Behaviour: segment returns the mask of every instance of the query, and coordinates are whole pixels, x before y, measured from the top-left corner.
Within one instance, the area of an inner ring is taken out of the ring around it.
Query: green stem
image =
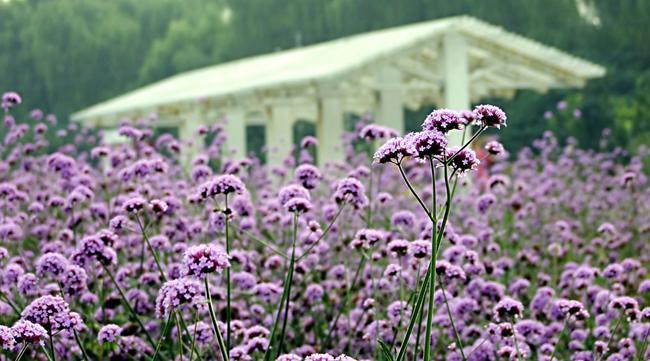
[[[73,329],[73,332],[76,342],[78,345],[82,353],[83,359],[86,361],[90,361],[90,360],[78,334],[76,330]]]
[[[226,326],[227,330],[226,335],[226,345],[228,350],[230,350],[231,342],[231,279],[231,275],[230,268],[226,268],[225,273],[227,290],[226,321]],[[228,195],[226,194],[224,195],[225,201],[225,224],[226,246],[226,253],[230,258],[231,244],[229,233],[229,222],[228,199]]]
[[[28,348],[28,345],[24,342],[23,341],[23,345],[20,352],[19,353],[16,358],[15,361],[20,361],[22,359]]]
[[[409,340],[415,323],[419,316],[421,322],[422,314],[422,309],[426,295],[432,272],[432,262],[430,262],[428,268],[425,278],[418,292],[418,298],[414,309],[409,322],[407,329],[400,347],[400,350],[396,359],[394,360],[399,361],[403,360],[406,355]]]
[[[217,337],[218,344],[221,354],[223,361],[229,361],[228,352],[229,352],[225,345],[221,332],[218,325],[212,302],[211,294],[209,289],[209,285],[208,280],[206,275],[204,278],[204,282],[206,297],[208,301],[208,305],[210,317],[214,331]]]
[[[365,266],[366,261],[366,257],[362,257],[361,261],[360,261],[354,276],[352,284],[347,288],[344,297],[343,301],[339,308],[332,324],[329,330],[324,344],[329,346],[334,331],[341,316],[351,296],[351,291],[356,285],[360,274]]]
[[[466,356],[465,356],[463,348],[464,348],[460,335],[454,321],[448,301],[446,294],[446,286],[444,282],[444,277],[440,276],[440,283],[442,287],[442,292],[444,301],[448,315],[458,346],[463,360],[467,360]]]
[[[297,262],[301,260],[308,255],[309,255],[310,251],[317,246],[320,241],[327,235],[336,221],[339,217],[343,210],[346,204],[347,203],[343,203],[339,208],[335,216],[332,220],[328,225],[319,238],[309,247],[304,251],[302,255],[297,258],[296,261]]]
[[[102,264],[104,271],[106,272],[118,291],[122,299],[123,303],[127,308],[145,334],[146,337],[151,346],[155,348],[155,344],[153,340],[144,325],[135,311],[131,306],[123,291],[108,268]]]
[[[173,314],[175,315],[174,318],[176,322],[178,336],[180,361],[183,361],[183,343],[182,336],[183,334],[181,328],[179,319],[180,315],[178,312],[174,311]]]
[[[280,335],[279,345],[277,351],[278,353],[282,353],[282,350],[284,342],[284,336],[285,334],[289,316],[289,311],[291,295],[291,291],[293,278],[293,270],[291,270],[291,277],[289,278],[289,282],[287,292],[287,296],[283,321],[283,323]],[[292,250],[291,259],[295,258],[295,251],[297,240],[298,213],[295,211],[293,222],[293,233]]]
[[[153,256],[155,262],[160,274],[161,278],[162,281],[166,283],[167,279],[164,272],[162,268],[157,254],[153,248],[147,235],[144,227],[138,215],[136,215],[136,219],[141,231],[142,235],[142,236],[148,247]]]
[[[51,329],[49,329],[47,330],[50,342],[49,343],[50,353],[53,361],[56,361],[56,357],[54,347],[53,335],[52,334]]]
[[[192,361],[193,356],[195,347],[196,336],[197,332],[197,319],[198,313],[195,309],[193,319],[194,327],[192,339],[191,344],[189,361]]]
[[[151,361],[155,361],[156,360],[162,345],[162,343],[169,331],[171,325],[171,321],[172,313],[170,313],[167,320],[165,325],[163,328],[162,332],[155,348],[154,354],[151,360]]]
[[[549,361],[553,361],[554,357],[556,353],[558,344],[560,343],[560,339],[566,330],[568,323],[568,317],[566,317],[564,321],[563,327],[559,335],[558,339],[558,343],[555,345]]]
[[[293,275],[294,266],[296,261],[295,254],[293,254],[289,261],[288,271],[284,281],[283,287],[283,291],[277,313],[275,319],[273,323],[272,330],[269,339],[269,345],[264,355],[263,360],[267,361],[271,359],[272,355],[275,351],[274,344],[276,339],[276,335],[277,329],[282,312],[284,304],[284,302],[289,302],[288,297],[289,280],[292,279]]]
[[[515,345],[515,349],[517,354],[517,361],[520,361],[521,353],[518,344],[518,342],[515,327],[513,322],[511,320],[510,324],[512,328],[514,345]]]
[[[424,203],[421,198],[412,186],[401,165],[401,163],[398,163],[397,165],[401,175],[405,183],[410,191],[416,199],[421,207],[425,211],[429,218],[433,221],[433,219],[431,215],[432,213],[427,207]]]

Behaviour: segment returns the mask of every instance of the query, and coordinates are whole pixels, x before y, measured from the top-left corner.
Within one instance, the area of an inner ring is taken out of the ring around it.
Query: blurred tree
[[[650,72],[650,53],[644,49],[650,34],[650,0],[527,0],[524,5],[520,0],[470,0],[456,1],[434,0],[182,0],[14,0],[0,3],[0,50],[1,88],[16,90],[25,94],[26,109],[35,106],[57,113],[63,118],[73,111],[175,73],[237,58],[310,44],[362,32],[419,21],[463,14],[468,14],[607,66],[608,74],[604,79],[593,81],[583,90],[552,91],[544,95],[522,91],[512,100],[491,100],[507,109],[511,125],[499,136],[513,150],[527,144],[550,126],[562,139],[570,134],[576,136],[581,144],[594,147],[603,128],[611,127],[618,143],[632,146],[647,143],[650,122],[647,108]],[[567,101],[567,109],[561,112],[556,108],[559,101]],[[579,118],[571,116],[577,108],[583,113]],[[542,116],[547,110],[554,114],[548,119]],[[420,119],[413,119],[408,124],[417,124]]]

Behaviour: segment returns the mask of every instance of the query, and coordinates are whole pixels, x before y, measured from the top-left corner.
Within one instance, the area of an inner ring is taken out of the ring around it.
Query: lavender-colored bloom
[[[13,331],[8,327],[6,326],[0,325],[0,348],[1,348],[5,350],[9,350],[13,349],[16,344]]]
[[[496,318],[502,320],[510,320],[514,318],[518,318],[522,316],[524,308],[520,302],[508,297],[505,297],[495,305],[493,310]]]
[[[306,189],[315,189],[319,182],[322,177],[320,170],[316,167],[312,165],[308,164],[302,164],[296,168],[295,173],[296,180]]]
[[[431,241],[427,240],[415,240],[410,243],[409,248],[409,253],[414,257],[419,259],[428,257],[431,252]]]
[[[98,343],[101,345],[105,343],[116,343],[121,335],[122,329],[120,326],[113,324],[109,324],[101,327],[97,335]]]
[[[423,158],[431,156],[432,157],[442,156],[449,142],[442,132],[435,130],[425,130],[425,131],[414,133],[407,135],[406,139],[416,151],[418,157]]]
[[[459,175],[463,175],[470,171],[474,170],[479,166],[480,162],[473,150],[467,148],[460,150],[460,147],[452,147],[447,149],[447,158],[451,160],[451,164],[454,169],[458,171]]]
[[[82,268],[78,266],[73,264],[69,264],[63,272],[60,277],[60,281],[66,294],[71,295],[76,295],[80,293],[86,289],[86,285],[88,278],[86,271]]]
[[[38,344],[42,346],[45,344],[45,340],[47,336],[47,331],[40,325],[27,320],[20,319],[11,327],[16,343]]]
[[[18,94],[14,92],[5,92],[2,96],[1,100],[0,107],[7,111],[17,105],[21,104],[22,100],[22,99],[19,94]]]
[[[62,274],[68,265],[69,261],[65,257],[59,253],[50,252],[45,254],[38,258],[36,262],[36,271],[39,276],[44,276],[49,275],[54,277],[58,277],[61,273]]]
[[[363,139],[370,140],[374,140],[399,136],[396,130],[383,126],[375,124],[369,124],[362,128],[359,133],[359,137]]]
[[[280,189],[278,193],[278,199],[281,205],[283,206],[293,198],[302,198],[308,200],[311,198],[310,194],[308,190],[302,186],[298,185],[289,185]]]
[[[403,158],[416,155],[417,151],[413,146],[412,142],[407,139],[400,137],[396,137],[388,140],[377,149],[373,156],[373,163],[377,164],[394,163],[400,163]]]
[[[365,194],[365,188],[361,182],[355,178],[349,177],[340,180],[333,195],[333,199],[339,204],[350,203],[353,207],[357,209],[365,207],[368,203],[368,199]]]
[[[505,151],[504,147],[500,142],[496,141],[493,140],[486,143],[485,148],[485,150],[489,153],[493,155],[500,155],[504,153]]]
[[[224,174],[204,183],[199,188],[198,194],[204,199],[213,198],[220,194],[226,195],[231,193],[242,194],[245,190],[245,186],[241,179],[231,174]]]
[[[210,273],[221,273],[226,268],[230,267],[230,263],[228,255],[218,246],[211,244],[203,244],[190,247],[185,251],[183,259],[184,264],[187,269],[187,274],[200,278],[205,276]]]
[[[162,318],[168,317],[169,313],[177,309],[184,304],[194,305],[202,299],[202,288],[199,282],[190,278],[182,278],[180,279],[172,280],[165,283],[160,290],[156,299],[156,304],[155,308],[157,317]]]
[[[491,105],[477,105],[473,111],[477,120],[484,126],[489,127],[494,127],[498,129],[502,126],[507,126],[506,122],[507,118],[506,114],[498,107]]]
[[[461,129],[463,124],[466,120],[460,118],[458,112],[452,110],[446,109],[437,109],[430,113],[427,117],[422,125],[422,129],[426,131],[437,131],[442,133],[446,133],[452,130],[457,129]]]
[[[45,295],[33,301],[22,311],[21,316],[24,319],[39,324],[45,328],[53,331],[68,330],[72,329],[79,330],[84,326],[78,314],[70,311],[68,303],[62,298],[58,296]]]
[[[297,197],[289,200],[283,205],[289,212],[298,213],[305,213],[311,210],[313,206],[310,201],[304,198]]]

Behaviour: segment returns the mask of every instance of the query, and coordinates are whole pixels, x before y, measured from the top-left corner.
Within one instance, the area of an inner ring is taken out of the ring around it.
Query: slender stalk
[[[28,347],[27,343],[23,342],[23,345],[20,351],[15,360],[15,361],[19,361],[22,359],[28,348]]]
[[[481,342],[480,344],[475,347],[474,348],[467,356],[467,358],[470,358],[472,354],[480,348],[488,339],[486,336]]]
[[[511,320],[510,324],[512,328],[513,334],[513,339],[517,356],[517,361],[520,361],[521,353],[519,348],[518,343],[516,332],[514,325],[514,324]]]
[[[217,337],[218,344],[221,354],[223,361],[229,361],[228,352],[229,352],[225,345],[225,343],[218,325],[212,302],[211,294],[209,289],[209,285],[208,280],[206,275],[204,278],[204,282],[206,297],[208,301],[208,305],[210,317],[214,331]]]
[[[191,343],[190,354],[189,360],[191,361],[193,357],[195,346],[196,337],[197,331],[197,319],[198,313],[195,309],[193,319],[194,327],[192,339]]]
[[[183,347],[182,332],[179,319],[180,315],[178,312],[173,312],[176,323],[178,336],[180,361],[183,361]]]
[[[440,283],[442,287],[442,292],[444,301],[448,315],[456,340],[457,344],[458,344],[462,359],[467,360],[466,356],[465,356],[463,348],[464,348],[460,335],[454,321],[448,301],[446,294],[446,286],[444,282],[444,277],[440,277]]]
[[[433,219],[431,215],[431,212],[424,203],[421,198],[412,186],[401,165],[401,163],[398,163],[397,165],[401,175],[405,183],[410,191],[416,199],[422,208],[431,220],[433,221]]]
[[[343,203],[339,208],[339,209],[332,220],[328,225],[319,238],[309,247],[303,252],[303,254],[296,259],[297,262],[301,260],[309,254],[312,249],[316,247],[321,240],[327,235],[336,221],[339,217],[343,210],[346,204],[347,203]]]
[[[413,330],[415,323],[419,316],[421,322],[422,314],[422,307],[426,296],[429,283],[432,272],[431,271],[433,264],[434,263],[430,262],[426,274],[425,278],[418,292],[418,298],[414,309],[412,314],[405,334],[402,342],[400,348],[396,361],[400,361],[404,359],[408,346],[408,341],[410,340],[410,336]]]
[[[289,278],[289,282],[287,292],[287,298],[286,302],[282,328],[281,330],[279,344],[277,352],[282,354],[282,350],[284,343],[284,336],[285,334],[289,316],[289,311],[291,295],[291,291],[293,279],[293,270],[291,270],[291,277]],[[295,258],[295,251],[297,240],[297,238],[298,212],[295,212],[293,222],[293,230],[292,251],[291,258]]]
[[[83,359],[86,361],[90,361],[90,360],[84,347],[78,334],[76,330],[73,329],[73,332],[76,342],[78,345],[82,353]]]
[[[136,219],[142,234],[142,236],[148,247],[153,257],[160,274],[161,278],[162,281],[166,283],[167,279],[161,265],[157,254],[153,248],[150,242],[149,238],[141,221],[139,216],[136,213]]]
[[[4,300],[12,309],[19,317],[21,313],[20,310],[8,296],[3,293],[5,292],[0,291],[0,298]]]
[[[231,278],[231,274],[229,266],[225,271],[226,283],[227,291],[226,326],[227,330],[226,335],[226,345],[228,350],[230,350],[231,342]],[[229,258],[230,257],[231,243],[229,232],[229,221],[228,198],[228,194],[224,194],[225,204],[225,224],[226,246],[226,252]]]
[[[623,318],[622,314],[620,314],[618,319],[613,331],[612,332],[609,338],[604,352],[603,355],[599,355],[594,359],[597,361],[601,360],[606,354],[607,350],[608,350],[612,340],[614,336],[618,330],[619,327]]]
[[[563,327],[560,333],[559,337],[563,337],[562,336],[566,330],[566,329],[568,325],[568,317],[566,317],[563,324]],[[558,339],[558,343],[555,345],[549,361],[553,361],[554,357],[556,353],[558,344],[559,344],[559,340]]]
[[[161,334],[155,348],[154,354],[151,360],[151,361],[155,361],[157,358],[162,345],[162,341],[164,340],[166,336],[169,331],[171,324],[171,320],[172,314],[171,312],[167,319],[165,326],[164,326]]]
[[[41,346],[41,349],[46,356],[46,357],[48,360],[49,361],[53,361],[52,357],[50,356],[48,351],[47,350],[45,346]]]
[[[452,156],[447,159],[445,163],[448,164],[463,150],[477,138],[487,127],[483,125],[479,129],[469,140],[469,141],[464,144],[460,149],[455,152]]]
[[[259,243],[268,248],[272,251],[286,260],[288,260],[289,256],[283,252],[277,249],[274,245],[269,242],[256,237],[251,233],[240,228],[235,225],[231,226],[236,229],[239,232],[244,234],[250,239],[254,241]]]
[[[278,326],[284,305],[284,302],[289,302],[288,297],[289,279],[292,279],[293,275],[294,266],[296,261],[295,254],[293,254],[289,261],[288,271],[284,281],[283,291],[281,299],[272,328],[272,330],[269,339],[269,346],[265,352],[263,360],[267,361],[271,359],[272,355],[275,351],[274,345],[276,338],[276,334]]]
[[[366,257],[363,257],[359,263],[354,275],[352,284],[347,288],[344,297],[343,302],[338,309],[332,325],[331,325],[324,343],[325,345],[329,345],[334,331],[341,316],[351,296],[351,291],[356,285],[360,274],[365,266],[366,261]]]
[[[155,344],[153,340],[144,325],[135,311],[131,306],[123,291],[108,268],[102,264],[102,266],[115,286],[122,299],[123,303],[127,308],[145,334],[146,337],[151,346],[155,348]]]
[[[414,353],[414,358],[417,359],[417,357],[419,349],[419,345],[421,333],[421,329],[422,313],[420,312],[419,316],[417,319],[418,324],[416,334],[416,341]],[[416,290],[420,289],[419,288],[419,279],[421,275],[420,266],[421,268],[421,263],[418,263],[417,275],[416,280]]]
[[[50,353],[53,361],[56,361],[56,356],[54,348],[54,344],[53,337],[51,330],[51,329],[48,328],[47,333],[48,333],[49,341],[50,341],[49,343]]]
[[[650,334],[650,327],[649,327],[644,338],[644,339],[641,349],[640,347],[641,352],[639,356],[640,361],[645,355],[646,350],[648,342],[648,338]]]

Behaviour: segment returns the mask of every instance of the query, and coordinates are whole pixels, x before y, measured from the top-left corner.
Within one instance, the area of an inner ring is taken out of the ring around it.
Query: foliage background
[[[468,14],[606,66],[609,73],[605,78],[591,82],[584,90],[553,91],[541,96],[535,93],[521,92],[512,101],[490,100],[507,109],[511,123],[501,138],[512,151],[521,147],[550,127],[562,138],[573,134],[583,146],[595,146],[600,132],[607,127],[613,129],[614,143],[631,149],[641,144],[650,144],[650,52],[646,44],[650,36],[650,0],[398,0],[18,0],[0,0],[0,89],[17,91],[25,95],[26,109],[37,106],[64,119],[72,112],[129,90],[182,71],[257,54],[309,44],[376,29],[461,14]],[[555,104],[564,99],[569,104],[566,110],[558,111]],[[410,114],[409,124],[414,124],[423,114]],[[580,119],[572,116],[573,109],[581,109],[583,115]],[[554,114],[550,120],[541,115],[550,109]]]

